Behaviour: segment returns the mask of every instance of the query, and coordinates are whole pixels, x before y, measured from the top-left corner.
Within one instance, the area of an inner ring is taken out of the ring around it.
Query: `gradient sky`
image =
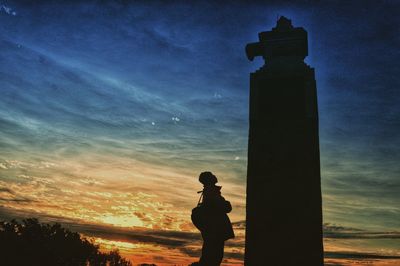
[[[224,196],[232,202],[234,209],[230,216],[239,237],[227,244],[226,265],[241,263],[243,250],[248,114],[249,73],[262,66],[261,58],[249,63],[243,51],[247,43],[257,41],[258,32],[272,29],[279,14],[289,17],[295,26],[303,26],[309,33],[309,55],[306,62],[315,68],[319,101],[321,164],[326,257],[328,265],[351,265],[358,262],[373,262],[377,265],[397,265],[400,254],[400,28],[400,3],[396,1],[357,1],[297,2],[274,1],[252,4],[237,1],[232,3],[192,2],[131,2],[119,1],[103,3],[94,1],[83,3],[0,1],[0,219],[7,219],[36,216],[45,221],[60,221],[106,247],[116,246],[136,263],[149,262],[165,265],[194,261],[199,251],[200,239],[190,222],[190,212],[196,203],[201,186],[196,179],[201,171],[210,170],[218,176]]]

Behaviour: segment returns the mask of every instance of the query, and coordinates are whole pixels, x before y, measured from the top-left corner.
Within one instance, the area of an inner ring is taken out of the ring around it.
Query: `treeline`
[[[9,222],[5,221],[0,221],[0,265],[15,266],[104,266],[131,266],[132,264],[121,256],[117,250],[106,252],[99,251],[99,246],[94,244],[82,237],[77,233],[64,228],[59,224],[49,224],[41,223],[36,219],[26,219],[21,222],[14,220]]]

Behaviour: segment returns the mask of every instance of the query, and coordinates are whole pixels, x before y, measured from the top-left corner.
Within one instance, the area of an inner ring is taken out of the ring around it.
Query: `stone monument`
[[[302,61],[308,54],[307,32],[302,27],[293,27],[290,19],[281,16],[276,25],[271,31],[259,32],[259,42],[251,43],[246,46],[247,57],[252,60],[257,56],[262,56],[266,63],[261,68],[250,75],[250,101],[247,188],[245,266],[292,266],[323,266],[322,211],[320,172],[317,97],[314,69]]]

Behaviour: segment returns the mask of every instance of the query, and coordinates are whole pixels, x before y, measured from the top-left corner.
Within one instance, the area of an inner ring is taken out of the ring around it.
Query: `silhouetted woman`
[[[215,185],[218,181],[215,175],[210,172],[204,172],[200,174],[199,179],[200,183],[202,183],[204,187],[202,191],[202,203],[200,198],[198,206],[192,211],[192,220],[195,225],[200,231],[203,239],[202,254],[199,263],[192,265],[213,266],[219,266],[222,261],[224,252],[224,242],[230,238],[234,238],[234,234],[231,223],[227,215],[232,209],[230,202],[225,200],[221,195],[221,186],[217,186]]]

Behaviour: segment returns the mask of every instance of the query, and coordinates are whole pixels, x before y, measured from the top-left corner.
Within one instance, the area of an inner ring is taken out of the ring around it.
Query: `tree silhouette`
[[[115,250],[108,253],[100,252],[99,247],[81,236],[77,233],[64,228],[59,224],[48,224],[40,223],[37,219],[32,218],[21,221],[21,223],[15,220],[8,222],[4,221],[0,221],[0,251],[1,249],[0,265],[15,266],[31,265],[32,266],[96,266],[129,266],[132,264],[120,256],[119,252]]]

